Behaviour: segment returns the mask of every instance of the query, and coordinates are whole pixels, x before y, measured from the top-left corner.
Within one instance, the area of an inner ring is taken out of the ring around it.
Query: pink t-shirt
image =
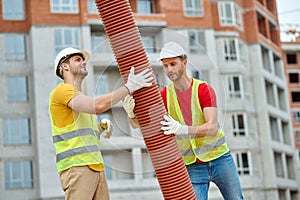
[[[191,85],[186,91],[181,92],[175,89],[180,108],[184,119],[186,124],[188,125],[192,125],[191,101],[192,90],[192,87],[193,81]],[[199,85],[198,90],[198,97],[202,110],[202,112],[205,107],[217,107],[216,98],[215,92],[214,91],[212,87],[205,83]],[[166,87],[164,87],[160,92],[161,95],[166,109],[167,109],[166,91]]]

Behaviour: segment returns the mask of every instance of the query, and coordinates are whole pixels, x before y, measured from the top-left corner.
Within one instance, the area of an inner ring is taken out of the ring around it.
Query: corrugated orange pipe
[[[192,200],[196,199],[188,174],[182,159],[174,136],[167,136],[162,133],[160,123],[163,119],[163,115],[167,113],[158,89],[157,84],[154,79],[152,87],[142,89],[133,93],[136,105],[135,111],[143,136],[146,145],[156,173],[164,198],[168,200]],[[120,73],[125,83],[130,69],[134,65],[136,74],[147,68],[152,69],[142,43],[139,31],[135,23],[133,14],[128,0],[95,0],[99,13],[101,17],[113,51],[118,64]]]

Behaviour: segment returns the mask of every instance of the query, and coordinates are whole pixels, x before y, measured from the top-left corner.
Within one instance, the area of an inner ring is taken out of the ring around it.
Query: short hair
[[[180,56],[177,56],[182,60],[187,60],[188,58],[189,57],[185,54],[184,54]]]

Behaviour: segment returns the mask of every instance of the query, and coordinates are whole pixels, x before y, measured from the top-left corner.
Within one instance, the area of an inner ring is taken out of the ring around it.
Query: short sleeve
[[[81,93],[79,90],[72,85],[70,84],[60,84],[56,89],[53,95],[53,99],[55,102],[56,103],[62,104],[67,106],[70,100]]]
[[[216,97],[214,89],[208,84],[204,83],[202,84],[200,84],[198,88],[198,96],[202,110],[203,109],[206,107],[217,107]]]

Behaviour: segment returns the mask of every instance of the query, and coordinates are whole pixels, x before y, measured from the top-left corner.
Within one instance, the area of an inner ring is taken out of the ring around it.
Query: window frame
[[[107,94],[108,92],[108,78],[107,74],[106,74],[102,72],[103,73],[95,73],[94,76],[95,97]],[[100,86],[101,84],[101,87],[96,87],[99,86]]]
[[[242,75],[229,75],[228,78],[228,89],[229,97],[232,98],[244,99],[246,97],[245,86],[244,81]],[[236,84],[235,79],[238,79],[238,84],[239,90],[236,89],[235,82]]]
[[[91,0],[87,0],[88,13],[91,14],[98,14],[98,11],[97,7],[95,3],[95,1]]]
[[[105,39],[105,34],[99,33],[92,33],[91,36],[91,40],[92,52],[95,53],[103,53],[104,51],[104,44],[106,37]]]
[[[78,0],[67,0],[70,1],[66,4],[63,3],[63,0],[55,0],[58,1],[58,5],[54,5],[54,0],[52,0],[50,1],[51,13],[62,14],[78,14],[79,12],[79,7]],[[66,8],[70,8],[70,10],[68,11],[64,10],[64,6]],[[53,10],[55,9],[57,8],[57,10]],[[75,5],[77,6],[74,6]]]
[[[300,144],[300,129],[296,129],[295,133],[296,131],[296,143]]]
[[[241,29],[243,27],[242,10],[236,3],[232,2],[219,2],[218,5],[219,15],[220,21],[220,25],[223,26],[235,26]],[[229,6],[230,10],[230,13],[226,12],[229,11],[226,7],[227,6]]]
[[[200,30],[191,29],[189,30],[188,31],[189,41],[189,45],[190,53],[206,53],[206,45],[205,32]],[[193,36],[193,40],[192,38]]]
[[[4,163],[5,183],[5,189],[7,190],[11,190],[28,188],[32,188],[34,187],[33,178],[33,164],[31,160],[22,160],[20,161],[7,161]],[[19,167],[19,173],[14,173],[13,170],[17,168]],[[25,167],[26,163],[28,165],[29,163],[29,171],[25,171],[26,165]],[[13,186],[13,184],[19,184],[22,186]],[[26,176],[30,175],[28,176],[30,176],[28,180],[26,180]],[[14,165],[21,165],[19,166],[12,166]],[[18,175],[20,175],[20,177],[15,177]],[[28,186],[26,185],[29,184]]]
[[[203,0],[183,0],[183,8],[184,16],[189,17],[203,17],[204,15],[204,13]],[[185,1],[190,1],[191,5],[191,7],[187,7],[187,2]],[[197,6],[196,1],[200,1],[199,5],[201,6],[198,9]]]
[[[249,132],[248,119],[247,114],[243,112],[244,113],[240,113],[236,112],[238,113],[233,113],[231,114],[232,124],[232,133],[234,137],[244,137],[249,136]],[[242,122],[244,126],[244,127],[242,130],[240,127],[239,116],[243,117],[242,118]],[[241,134],[242,133],[244,134]]]
[[[300,82],[299,75],[299,71],[289,71],[288,73],[289,79],[289,83],[292,84],[299,84]],[[297,80],[298,81],[295,81],[295,77]]]
[[[240,61],[240,55],[239,44],[239,40],[236,38],[225,38],[223,41],[223,48],[224,58],[225,62],[236,62]]]
[[[251,152],[247,151],[247,152],[240,151],[242,152],[236,152],[235,155],[237,171],[240,176],[251,176],[253,173],[253,168],[251,162],[252,164]],[[244,163],[243,160],[242,155],[246,155],[247,157],[248,167],[244,167]],[[249,173],[244,173],[247,172]]]
[[[156,53],[156,45],[155,36],[153,35],[141,35],[142,42],[145,49],[146,53]],[[150,47],[149,47],[146,45],[150,44]]]
[[[300,123],[300,110],[294,110],[293,113],[293,117],[294,115],[293,120],[294,118],[294,123]]]
[[[7,97],[7,102],[12,103],[28,102],[29,100],[29,89],[28,76],[8,76],[7,79],[7,92],[8,90]],[[10,89],[10,79],[12,79],[13,78],[24,78],[25,84],[25,85],[23,89],[25,90],[20,93],[20,86],[18,85],[13,87],[18,88],[19,89],[13,90],[15,89]],[[15,96],[19,97],[19,99],[16,99]],[[21,93],[24,92],[24,94]]]
[[[2,19],[5,20],[12,20],[21,21],[25,20],[25,7],[24,0],[6,0],[8,1],[2,0]],[[15,7],[17,6],[13,6],[13,8],[8,7],[8,9],[6,6],[8,2],[12,5],[16,5],[20,6],[20,10],[16,11],[18,8]],[[15,15],[16,12],[17,14],[17,16],[13,16]],[[19,2],[14,2],[17,1]],[[9,17],[12,16],[14,17]]]
[[[140,14],[153,14],[154,12],[153,4],[153,0],[137,0],[137,13]],[[142,10],[140,9],[143,8]],[[142,3],[144,4],[141,4]]]
[[[3,143],[5,146],[18,145],[30,145],[31,143],[31,131],[30,118],[22,117],[19,118],[3,118]],[[8,130],[5,129],[7,128]]]
[[[75,48],[80,49],[80,42],[79,37],[80,39],[80,33],[78,28],[57,28],[55,29],[54,30],[55,52],[57,53],[64,48],[68,47],[72,46],[71,47]],[[66,38],[69,38],[70,41],[66,42]],[[70,33],[67,33],[67,31],[70,31]],[[68,36],[66,35],[71,34]],[[56,41],[59,40],[61,41]],[[57,38],[58,37],[60,38]],[[69,42],[71,43],[68,43]]]
[[[6,33],[8,34],[4,34],[5,42],[5,59],[9,61],[23,61],[27,59],[26,44],[26,37],[24,34],[14,33]]]

